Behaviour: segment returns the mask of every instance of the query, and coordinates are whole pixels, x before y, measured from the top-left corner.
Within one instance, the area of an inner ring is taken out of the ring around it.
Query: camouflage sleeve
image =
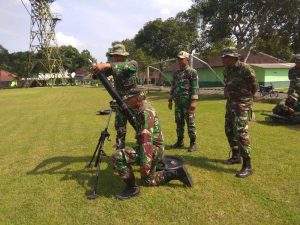
[[[146,158],[145,156],[149,154],[149,152],[153,150],[153,134],[154,120],[154,116],[150,113],[146,111],[142,114],[143,118],[144,119],[140,120],[144,124],[141,124],[139,132],[137,135],[139,152],[141,161],[140,163],[142,164],[145,163]]]
[[[198,99],[199,86],[198,81],[198,75],[196,70],[192,69],[191,74],[190,72],[191,76],[191,99]]]
[[[114,73],[119,72],[129,74],[135,74],[137,71],[138,65],[136,61],[132,60],[131,61],[115,64],[111,64],[112,66],[112,70]]]
[[[254,96],[258,89],[258,83],[256,79],[255,71],[248,65],[247,64],[244,68],[245,76],[245,78],[249,86],[249,88]]]
[[[174,72],[173,77],[173,78],[171,82],[171,86],[169,94],[169,101],[171,101],[172,100],[174,96],[175,82],[175,78],[176,74]]]

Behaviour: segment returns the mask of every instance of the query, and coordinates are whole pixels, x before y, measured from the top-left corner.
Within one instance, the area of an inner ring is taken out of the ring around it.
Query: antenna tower
[[[58,77],[63,78],[64,70],[55,34],[55,27],[57,22],[61,21],[61,16],[56,14],[51,14],[50,5],[56,0],[29,0],[31,5],[31,11],[30,15],[31,19],[30,34],[30,52],[35,54],[29,54],[29,64],[28,75],[36,75],[41,72],[50,76],[51,81],[51,85],[55,84]]]

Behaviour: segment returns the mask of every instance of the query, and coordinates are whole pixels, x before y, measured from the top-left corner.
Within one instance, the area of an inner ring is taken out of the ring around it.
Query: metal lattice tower
[[[62,78],[64,70],[61,57],[59,51],[58,45],[56,40],[55,31],[55,27],[57,22],[61,20],[61,16],[52,14],[50,10],[50,4],[56,0],[29,0],[31,4],[31,12],[30,14],[31,18],[30,35],[30,52],[35,53],[37,57],[33,56],[33,54],[29,54],[29,69],[28,74],[31,76],[40,72],[47,74],[51,75],[52,85],[54,84],[60,73]]]

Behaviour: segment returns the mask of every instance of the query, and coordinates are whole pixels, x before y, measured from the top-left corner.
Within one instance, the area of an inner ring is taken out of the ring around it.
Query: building
[[[248,52],[244,50],[239,51],[241,57],[241,61],[247,58],[246,62],[252,66],[256,73],[258,81],[260,85],[268,86],[271,82],[275,88],[282,87],[289,87],[288,70],[293,67],[294,63],[288,63],[282,60],[261,52],[251,52],[248,56]],[[207,62],[214,71],[214,74],[206,65],[195,58],[193,60],[193,67],[198,71],[199,77],[199,84],[200,88],[213,87],[222,87],[223,73],[224,68],[221,57],[216,57],[211,59]],[[167,85],[172,78],[173,72],[179,69],[178,63],[174,63],[165,69],[163,76]]]
[[[9,72],[5,70],[1,69],[0,70],[0,88],[6,88],[13,87],[17,87],[18,83],[18,79],[17,79],[18,77],[16,75]]]

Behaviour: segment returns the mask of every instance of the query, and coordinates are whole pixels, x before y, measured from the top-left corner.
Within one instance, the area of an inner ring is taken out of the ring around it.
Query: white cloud
[[[66,45],[71,45],[76,48],[80,48],[80,49],[85,47],[86,45],[86,44],[75,38],[76,37],[66,35],[61,32],[57,32],[56,35],[57,41],[59,46]]]
[[[169,9],[165,8],[164,8],[160,10],[160,14],[162,15],[166,15],[167,16],[171,14],[171,11]]]
[[[192,6],[192,1],[190,0],[151,0],[151,1],[149,0],[149,5],[153,8],[159,9],[161,15],[171,15],[176,14],[176,13],[181,11],[185,11],[190,8],[191,4]]]
[[[61,5],[57,2],[53,2],[50,7],[52,13],[63,14],[63,9]]]

